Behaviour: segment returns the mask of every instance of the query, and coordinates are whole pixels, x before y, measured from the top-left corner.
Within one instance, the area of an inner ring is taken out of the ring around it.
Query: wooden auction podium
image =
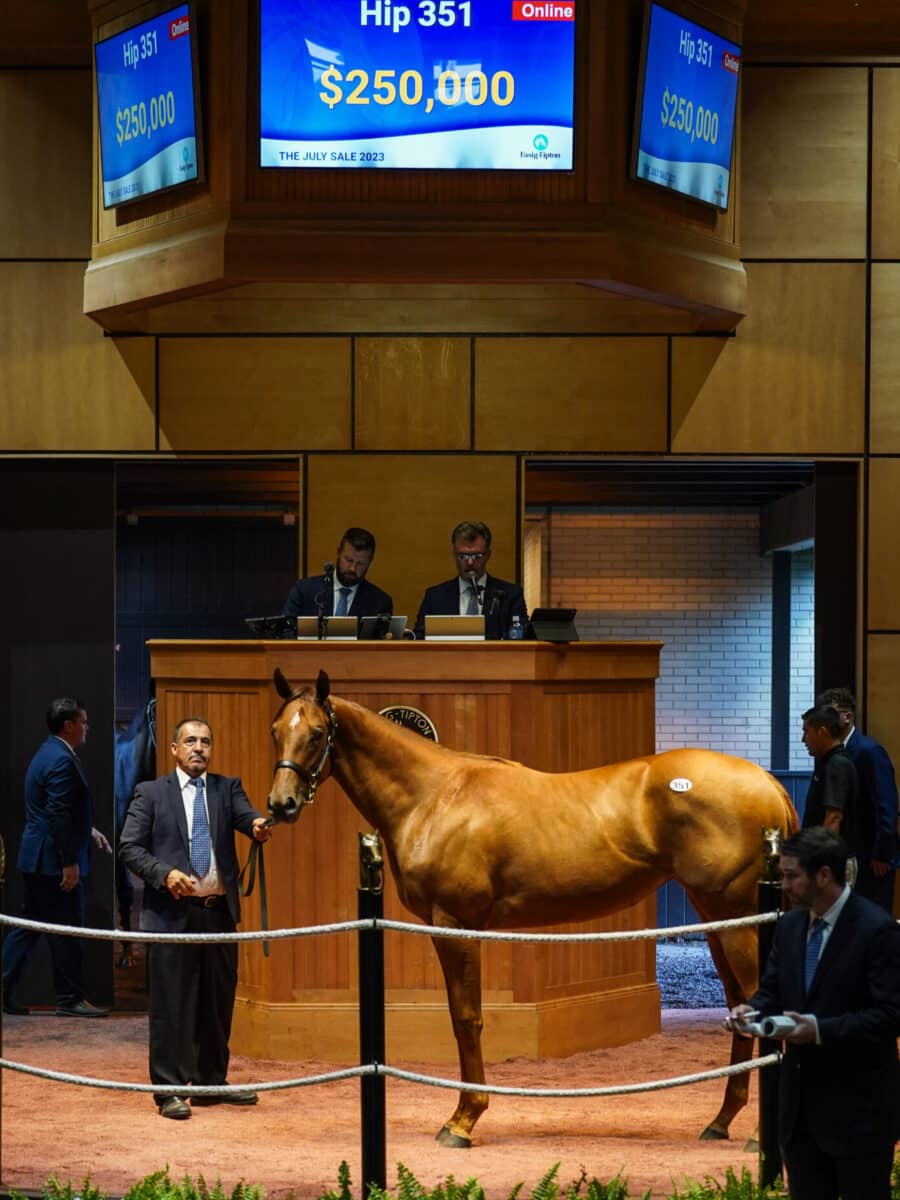
[[[274,761],[269,723],[279,704],[271,677],[277,665],[295,685],[313,683],[320,668],[329,672],[333,693],[377,710],[393,704],[417,708],[432,720],[441,743],[454,749],[504,756],[550,772],[586,768],[655,752],[654,693],[661,643],[418,642],[174,641],[150,641],[152,675],[156,682],[161,772],[171,770],[170,732],[181,718],[198,714],[210,720],[215,736],[213,770],[240,775],[254,804],[264,812]],[[490,1062],[521,1054],[536,1058],[625,1043],[658,1031],[661,1022],[653,940],[605,944],[493,944],[483,946],[484,1052]],[[232,1048],[236,1052],[266,1058],[357,1062],[357,950],[355,933],[276,940],[267,959],[259,942],[242,946]],[[358,832],[368,827],[339,787],[329,779],[295,825],[278,827],[266,849],[270,928],[290,928],[356,919]],[[388,1061],[455,1062],[456,1052],[438,960],[429,938],[390,932],[385,936]],[[653,896],[611,917],[556,930],[633,929],[656,925]],[[389,881],[385,896],[386,916],[411,921]],[[244,903],[242,929],[259,929],[258,897]],[[243,862],[250,843],[238,837],[239,856]]]

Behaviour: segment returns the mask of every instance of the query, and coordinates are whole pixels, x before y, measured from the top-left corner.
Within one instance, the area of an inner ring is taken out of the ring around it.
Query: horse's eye
[[[321,743],[324,735],[322,729],[314,729],[310,731],[309,738],[310,742],[317,745]]]

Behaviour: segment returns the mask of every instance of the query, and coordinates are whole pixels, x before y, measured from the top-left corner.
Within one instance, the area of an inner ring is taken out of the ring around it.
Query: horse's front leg
[[[722,981],[729,1009],[745,1001],[755,989],[757,972],[757,933],[755,928],[739,928],[706,935],[713,960]],[[750,1076],[746,1073],[729,1077],[722,1105],[718,1113],[700,1135],[701,1140],[727,1139],[732,1119],[748,1104]],[[754,1049],[754,1040],[733,1033],[730,1061],[732,1065],[743,1064],[751,1059]]]
[[[442,967],[447,989],[449,1007],[458,1048],[461,1081],[482,1084],[485,1080],[481,1046],[482,1020],[481,991],[481,942],[470,939],[434,937],[433,941]],[[462,1091],[455,1112],[436,1135],[436,1140],[444,1146],[459,1148],[470,1148],[472,1129],[489,1104],[487,1093]],[[445,914],[435,912],[432,924],[456,927],[456,923]]]

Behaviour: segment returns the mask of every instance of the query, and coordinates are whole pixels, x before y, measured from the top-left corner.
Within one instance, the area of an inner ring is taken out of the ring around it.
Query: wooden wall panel
[[[348,449],[350,445],[350,342],[343,338],[301,339],[279,338],[187,338],[161,340],[159,347],[161,448],[178,450],[293,451],[304,449]]]
[[[869,630],[900,630],[900,559],[897,554],[897,531],[900,526],[900,458],[874,459],[870,462],[869,483],[868,611],[867,626]]]
[[[653,452],[666,450],[666,408],[667,352],[665,339],[503,338],[476,342],[476,448],[480,450],[505,450]]]
[[[308,462],[308,571],[318,573],[324,560],[333,559],[336,544],[346,526],[361,525],[372,530],[378,542],[377,555],[369,574],[371,580],[394,596],[394,612],[414,618],[425,587],[455,575],[450,539],[452,529],[460,520],[483,520],[492,528],[494,548],[489,570],[503,578],[516,579],[517,486],[515,457],[496,456],[312,455]]]
[[[900,208],[900,83],[900,71],[882,68],[873,71],[872,162],[872,258],[900,258],[900,230],[896,216]]]
[[[699,452],[797,454],[862,453],[864,440],[865,268],[863,264],[749,263],[750,311],[732,339],[674,339],[672,369],[672,450],[679,453]]]
[[[871,272],[871,320],[870,401],[870,448],[873,453],[887,453],[900,452],[900,353],[900,264],[874,263]]]
[[[868,636],[868,680],[865,731],[884,744],[894,764],[900,762],[900,707],[897,703],[897,681],[900,676],[900,634],[876,634]]]
[[[0,174],[0,258],[89,258],[91,247],[91,74],[89,70],[37,71],[0,71],[0,160],[5,164]]]
[[[152,450],[154,446],[154,355],[152,338],[108,339],[94,323],[81,314],[80,299],[84,267],[78,263],[0,263],[0,449],[7,451],[117,451]]]
[[[358,450],[467,450],[471,443],[471,341],[466,338],[359,338],[355,350],[355,445]]]
[[[746,258],[861,258],[866,253],[867,74],[865,68],[805,68],[749,69],[742,74],[743,136],[741,190],[742,255]]]

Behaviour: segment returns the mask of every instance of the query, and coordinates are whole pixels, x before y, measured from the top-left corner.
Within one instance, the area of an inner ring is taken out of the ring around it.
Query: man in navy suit
[[[896,1046],[900,1029],[900,928],[883,910],[851,891],[844,881],[848,849],[841,836],[820,826],[802,830],[783,843],[781,859],[782,889],[792,908],[780,919],[760,987],[747,1003],[734,1007],[725,1026],[743,1033],[750,1011],[757,1010],[762,1017],[784,1015],[796,1021],[793,1030],[784,1035],[786,1050],[779,1073],[779,1132],[792,1200],[890,1200],[890,1177],[896,1138],[900,1135],[900,1065]]]
[[[373,533],[361,528],[351,527],[345,531],[337,550],[333,574],[310,577],[296,581],[292,587],[283,610],[284,616],[317,616],[320,612],[324,615],[375,616],[393,613],[393,601],[391,596],[368,581],[365,577],[374,557],[376,545]]]
[[[891,913],[893,909],[895,872],[900,852],[898,845],[898,794],[893,765],[885,749],[874,739],[860,732],[855,726],[856,701],[851,689],[841,687],[827,690],[818,697],[817,704],[829,704],[838,711],[845,752],[854,764],[858,778],[860,819],[865,846],[859,862],[859,873],[854,889]]]
[[[88,720],[83,702],[68,696],[51,701],[46,717],[50,735],[33,756],[25,778],[25,823],[16,864],[24,879],[24,917],[35,921],[80,927],[84,924],[85,882],[89,867],[89,852],[92,836],[97,845],[109,852],[109,842],[93,825],[93,799],[76,751],[87,740]],[[94,1006],[85,999],[82,984],[82,958],[79,938],[61,935],[47,935],[52,959],[57,1016],[106,1017],[109,1010]],[[41,934],[17,926],[6,936],[3,948],[3,1011],[26,1016],[29,1010],[15,1001],[13,994]]]
[[[207,721],[189,717],[178,724],[170,747],[177,768],[157,781],[138,784],[122,830],[119,851],[121,862],[144,881],[141,929],[157,932],[232,933],[240,917],[237,858],[234,843],[235,830],[264,843],[270,835],[267,820],[252,807],[238,778],[207,773],[214,737]],[[237,977],[237,947],[235,943],[153,944],[148,947],[150,1077],[153,1083],[214,1086],[226,1084],[230,1034]],[[160,1114],[175,1120],[190,1118],[192,1109],[178,1096],[155,1095]],[[221,1097],[194,1097],[193,1106],[216,1103],[256,1104],[257,1093],[250,1091]]]
[[[485,619],[485,638],[496,640],[507,637],[513,616],[519,617],[523,630],[528,618],[522,588],[518,585],[487,574],[487,565],[491,557],[492,537],[490,528],[482,522],[466,522],[457,525],[451,536],[452,551],[457,574],[455,578],[427,588],[420,605],[415,624],[416,638],[424,637],[425,615],[483,615]]]

